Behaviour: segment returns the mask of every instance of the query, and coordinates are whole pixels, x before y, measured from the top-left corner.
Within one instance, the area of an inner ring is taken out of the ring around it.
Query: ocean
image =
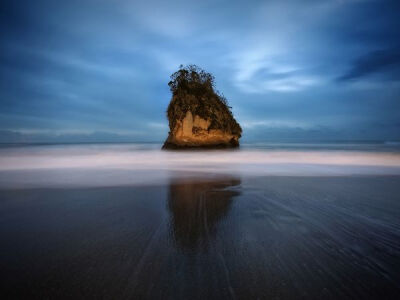
[[[262,143],[244,144],[236,150],[180,151],[160,151],[161,144],[152,143],[100,144],[5,144],[0,146],[0,233],[1,245],[0,270],[3,299],[315,299],[400,299],[400,142],[333,142],[329,143]]]

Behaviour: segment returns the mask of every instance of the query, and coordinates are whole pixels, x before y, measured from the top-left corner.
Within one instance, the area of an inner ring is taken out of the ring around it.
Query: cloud
[[[394,49],[378,50],[372,51],[367,54],[360,57],[354,61],[349,71],[337,78],[340,82],[360,79],[368,76],[377,74],[381,75],[385,75],[390,74],[386,78],[390,80],[396,80],[400,79],[400,48],[392,48]]]
[[[92,143],[115,142],[115,143],[124,142],[161,142],[165,134],[158,134],[150,136],[144,131],[135,131],[128,133],[119,133],[103,131],[83,132],[81,133],[73,131],[69,132],[62,132],[46,131],[42,132],[38,131],[34,132],[30,132],[7,130],[0,130],[0,143],[86,143],[84,142]]]
[[[250,72],[244,77],[241,75],[236,78],[236,86],[243,91],[249,93],[266,93],[270,91],[277,92],[294,92],[301,91],[321,83],[322,80],[313,75],[309,75],[301,70],[291,71],[285,71],[285,68],[291,69],[291,67],[283,66],[278,66],[277,70],[270,67],[259,67]],[[278,70],[282,68],[282,72]]]
[[[235,86],[245,93],[266,93],[271,91],[278,92],[293,92],[300,91],[321,83],[322,79],[315,74],[311,74],[303,67],[299,63],[293,62],[293,59],[286,52],[278,53],[278,51],[272,48],[261,48],[257,50],[253,50],[239,54],[235,57],[236,69],[236,73],[234,79]]]
[[[73,134],[64,131],[83,130],[88,133],[109,131],[118,134],[137,130],[162,141],[168,131],[165,111],[171,96],[167,84],[170,75],[181,64],[194,63],[215,75],[218,89],[226,95],[238,121],[243,120],[243,126],[261,139],[275,132],[276,136],[290,129],[295,137],[298,131],[312,135],[312,129],[318,124],[331,127],[366,128],[370,131],[369,123],[384,120],[388,125],[398,121],[400,94],[398,56],[399,1],[345,1],[324,0],[294,1],[268,1],[234,2],[225,0],[215,1],[141,1],[71,0],[66,2],[43,0],[21,2],[5,0],[0,13],[0,130],[10,130],[25,134],[21,130],[49,130],[41,136]],[[336,82],[355,81],[345,87]],[[359,118],[365,119],[365,124],[356,123]],[[386,78],[384,86],[380,77]],[[349,65],[354,57],[360,57]]]
[[[262,129],[271,128],[279,128],[283,129],[287,128],[288,129],[297,128],[308,129],[313,126],[305,122],[301,122],[292,120],[250,120],[246,121],[246,120],[240,123],[244,129],[249,129],[264,128]]]

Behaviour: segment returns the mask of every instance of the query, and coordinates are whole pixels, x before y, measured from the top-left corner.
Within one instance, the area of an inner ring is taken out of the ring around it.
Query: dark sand
[[[0,266],[2,299],[264,299],[400,299],[400,176],[328,177],[275,177],[248,178],[231,177],[185,181],[173,180],[170,185],[98,188],[1,190],[0,195],[0,229],[1,247]]]

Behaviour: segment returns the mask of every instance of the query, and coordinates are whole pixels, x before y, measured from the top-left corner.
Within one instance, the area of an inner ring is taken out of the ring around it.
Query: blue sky
[[[182,64],[196,64],[215,75],[217,87],[227,97],[235,116],[242,126],[244,141],[347,139],[371,139],[400,140],[400,1],[364,0],[248,1],[130,1],[118,0],[18,1],[0,1],[0,141],[163,141],[168,131],[165,112],[171,96],[168,87],[169,76]]]

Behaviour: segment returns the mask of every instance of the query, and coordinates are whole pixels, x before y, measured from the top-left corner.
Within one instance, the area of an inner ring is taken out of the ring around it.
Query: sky
[[[166,110],[171,97],[168,85],[169,77],[182,64],[196,64],[215,76],[217,89],[226,95],[235,117],[243,128],[243,141],[308,140],[400,140],[400,1],[364,0],[246,1],[205,0],[199,1],[130,1],[122,0],[14,1],[2,0],[0,6],[0,142],[147,141],[163,142],[168,132]]]

